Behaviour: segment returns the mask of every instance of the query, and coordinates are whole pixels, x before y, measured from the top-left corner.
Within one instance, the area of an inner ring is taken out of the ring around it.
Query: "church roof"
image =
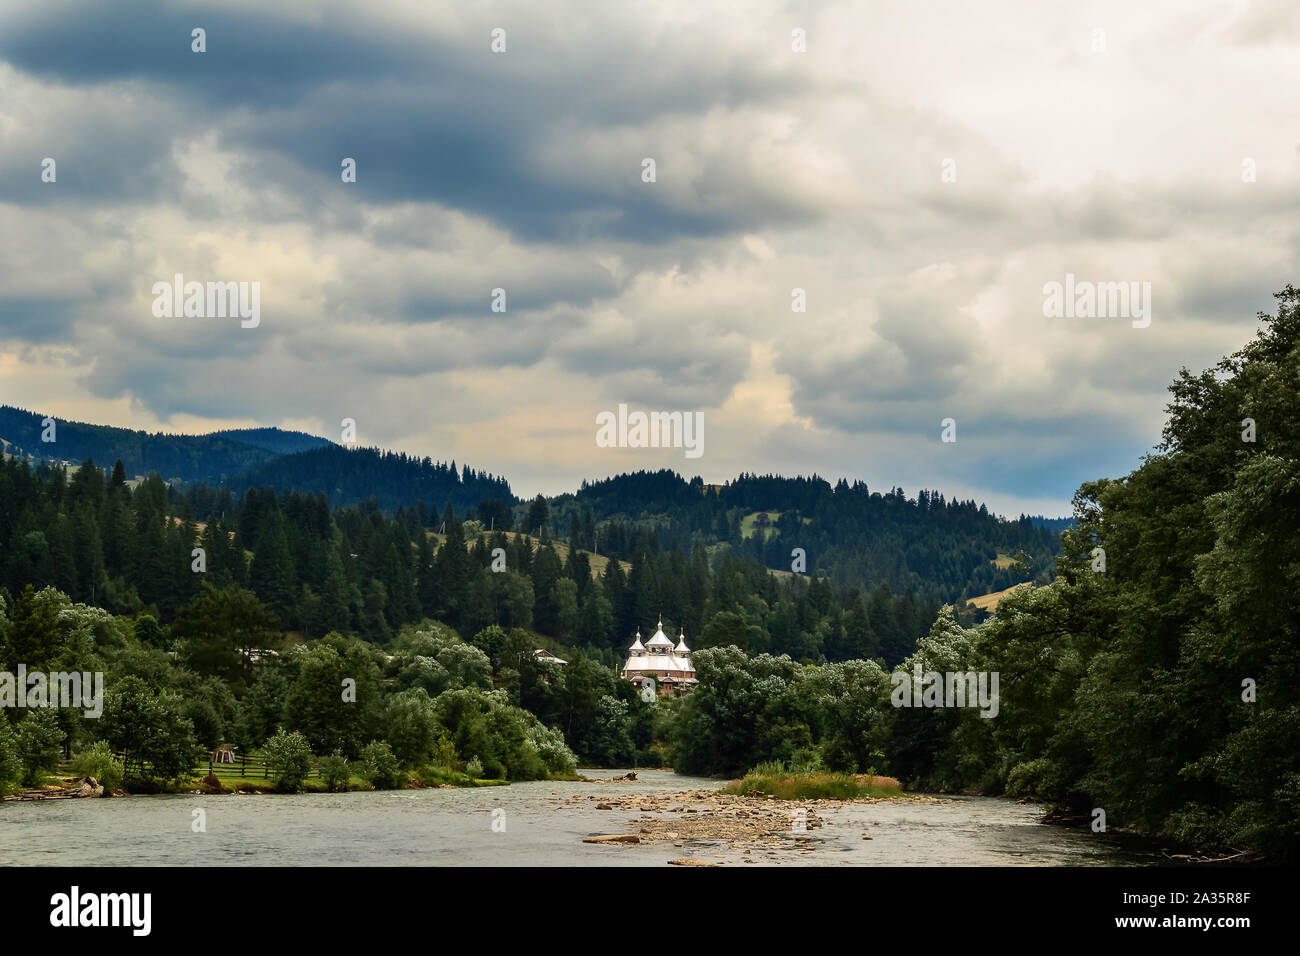
[[[667,648],[670,652],[673,647],[672,641],[664,634],[662,627],[662,620],[660,620],[657,631],[647,643],[646,647],[648,650],[652,648]]]

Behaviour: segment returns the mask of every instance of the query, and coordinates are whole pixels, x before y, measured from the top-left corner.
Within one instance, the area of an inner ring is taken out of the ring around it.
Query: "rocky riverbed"
[[[922,796],[844,800],[783,800],[766,794],[734,795],[703,788],[672,793],[638,793],[621,796],[580,794],[569,797],[562,807],[609,812],[612,832],[587,836],[583,842],[619,846],[671,843],[675,847],[703,850],[724,848],[741,851],[746,862],[757,862],[753,852],[811,852],[823,843],[815,832],[827,826],[827,810],[904,802],[943,802],[941,798]],[[699,865],[703,861],[690,857],[669,862],[681,865]],[[862,827],[862,839],[872,840],[869,825]]]

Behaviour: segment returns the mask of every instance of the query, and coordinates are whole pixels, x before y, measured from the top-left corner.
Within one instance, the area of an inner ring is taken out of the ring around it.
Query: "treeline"
[[[263,486],[325,494],[334,505],[356,504],[372,499],[387,513],[423,500],[439,506],[449,501],[459,513],[473,512],[483,500],[496,499],[513,504],[516,500],[506,479],[464,466],[458,470],[455,461],[449,463],[371,448],[350,449],[333,444],[277,458],[252,468],[229,483],[236,493]]]
[[[985,506],[921,489],[911,500],[901,488],[872,493],[865,483],[841,480],[834,485],[817,478],[744,475],[722,486],[705,486],[699,478],[688,481],[667,470],[629,474],[583,485],[575,495],[563,495],[549,502],[553,530],[581,547],[630,561],[641,529],[652,528],[660,548],[689,547],[692,541],[726,545],[733,553],[752,558],[775,570],[792,570],[794,548],[802,549],[808,572],[828,576],[837,587],[888,585],[896,593],[910,589],[925,598],[945,602],[977,596],[1031,579],[1044,583],[1052,577],[1052,560],[1059,550],[1059,528],[1025,516],[1011,522],[990,514]],[[1024,553],[1027,569],[993,564],[1000,554],[1009,557]]]

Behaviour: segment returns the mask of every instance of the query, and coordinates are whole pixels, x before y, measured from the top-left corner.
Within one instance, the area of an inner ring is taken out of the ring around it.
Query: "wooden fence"
[[[205,768],[202,764],[192,772],[195,776],[201,777],[213,772],[218,778],[258,778],[269,779],[269,768],[263,755],[255,753],[253,754],[236,754],[233,762],[214,762],[210,756]],[[321,777],[319,766],[315,766],[306,774],[306,778]]]
[[[207,761],[194,767],[187,775],[196,778],[201,778],[213,772],[219,779],[260,778],[269,780],[270,772],[264,756],[258,753],[251,754],[236,754],[233,763],[214,762],[210,755]],[[67,776],[73,773],[71,760],[61,760],[58,765],[58,773]],[[306,774],[306,778],[319,778],[321,774],[318,764]],[[119,753],[114,755],[119,760],[123,759],[123,754]],[[152,770],[151,766],[146,762],[144,766]]]

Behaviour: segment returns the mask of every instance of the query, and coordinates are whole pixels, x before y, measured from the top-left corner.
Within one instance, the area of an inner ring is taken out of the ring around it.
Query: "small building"
[[[639,689],[649,681],[653,681],[657,692],[661,696],[681,696],[690,692],[697,684],[690,650],[686,643],[683,630],[676,645],[663,633],[661,618],[656,633],[644,645],[638,630],[623,671],[623,676]]]
[[[544,649],[538,649],[534,651],[534,656],[537,661],[554,664],[562,667],[567,665],[567,661],[559,658],[555,655]]]

